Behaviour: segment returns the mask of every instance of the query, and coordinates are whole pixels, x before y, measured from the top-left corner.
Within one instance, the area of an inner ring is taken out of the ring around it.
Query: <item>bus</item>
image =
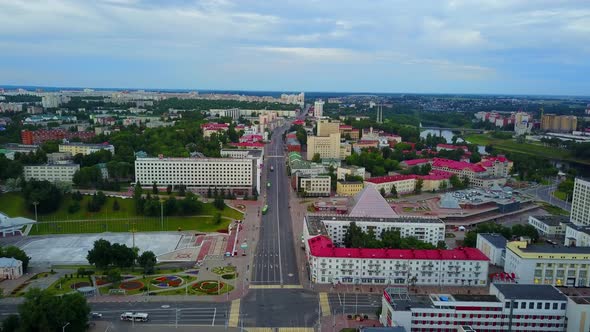
[[[267,213],[268,209],[268,205],[265,204],[262,209],[262,213],[265,214]]]
[[[138,321],[147,322],[149,319],[149,315],[146,313],[141,313],[125,312],[120,315],[120,319],[123,321]]]

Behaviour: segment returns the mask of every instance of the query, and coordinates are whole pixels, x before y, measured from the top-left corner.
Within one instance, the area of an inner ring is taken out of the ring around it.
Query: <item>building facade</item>
[[[476,247],[490,259],[490,263],[497,266],[504,266],[506,250],[507,239],[500,234],[490,233],[477,233]]]
[[[557,132],[571,132],[577,129],[577,116],[571,116],[563,115],[559,116],[554,114],[543,114],[541,120],[541,129],[543,130]]]
[[[307,176],[297,176],[297,191],[301,193],[304,197],[316,197],[320,196],[329,197],[331,193],[331,177],[328,175],[315,175]]]
[[[307,159],[309,160],[313,159],[313,158],[316,153],[320,155],[320,158],[325,159],[340,159],[340,133],[334,133],[326,137],[322,137],[309,135],[307,138]]]
[[[575,180],[572,202],[570,220],[573,224],[590,226],[590,182],[577,178]]]
[[[470,326],[476,331],[541,331],[564,332],[566,328],[566,319],[567,297],[554,287],[546,285],[530,285],[498,284],[494,283],[490,287],[490,295],[442,294],[418,295],[408,294],[407,290],[391,287],[386,289],[383,294],[380,321],[384,326],[393,326],[400,325],[413,332],[450,331],[455,331],[462,326]]]
[[[338,121],[327,119],[320,119],[317,123],[317,136],[323,137],[327,137],[332,134],[340,133],[340,122]]]
[[[34,165],[27,165],[23,167],[23,171],[25,180],[28,181],[32,179],[39,180],[44,180],[52,182],[65,182],[69,183],[73,182],[73,177],[76,172],[80,169],[80,165],[73,163],[54,163],[56,164]]]
[[[467,248],[448,250],[420,250],[386,249],[344,248],[335,247],[328,236],[319,235],[308,239],[305,243],[311,282],[326,284],[330,283],[388,285],[406,286],[411,285],[450,286],[483,286],[487,285],[488,259],[480,251],[474,248]]]
[[[0,280],[11,280],[20,278],[23,274],[22,261],[9,257],[0,257]]]
[[[59,144],[59,152],[69,152],[74,156],[77,154],[81,154],[86,155],[103,150],[108,150],[113,154],[115,153],[115,149],[113,145],[107,143],[99,144],[72,143],[65,143],[63,144]]]
[[[257,160],[248,158],[161,158],[136,158],[135,165],[136,181],[144,185],[155,183],[159,186],[176,185],[185,185],[196,192],[205,193],[210,188],[225,189],[237,194],[251,194],[254,187],[260,192]]]
[[[514,241],[508,243],[506,247],[506,257],[504,271],[508,273],[514,273],[517,281],[521,284],[545,284],[558,286],[583,287],[590,287],[590,280],[589,276],[590,268],[590,247],[568,247],[556,245],[531,245],[524,241]]]
[[[362,181],[337,181],[336,194],[340,196],[353,196],[363,190],[364,184]]]
[[[365,171],[366,173],[365,167],[351,165],[349,166],[341,166],[337,168],[337,180],[346,180],[346,175],[352,176],[356,176],[360,177],[364,179],[365,177]]]
[[[316,118],[320,118],[323,116],[323,112],[324,102],[321,100],[317,100],[319,101],[315,101],[314,106],[314,115]]]

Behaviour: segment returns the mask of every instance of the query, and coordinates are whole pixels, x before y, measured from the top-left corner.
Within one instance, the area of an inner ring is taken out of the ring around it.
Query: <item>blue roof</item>
[[[495,233],[479,233],[478,236],[480,236],[485,239],[496,248],[505,248],[506,246],[507,240],[503,235]]]

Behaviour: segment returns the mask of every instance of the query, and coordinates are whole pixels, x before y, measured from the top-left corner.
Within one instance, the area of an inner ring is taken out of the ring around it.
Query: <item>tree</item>
[[[220,213],[216,213],[214,217],[213,221],[215,225],[220,225],[222,221],[222,217]]]
[[[111,264],[120,268],[127,268],[133,266],[137,257],[135,252],[132,248],[128,247],[124,244],[114,243],[111,247],[112,256],[111,254],[112,259]]]
[[[177,194],[182,197],[185,196],[186,192],[186,186],[184,184],[181,184],[179,185],[178,186],[179,193]]]
[[[168,195],[171,195],[172,191],[172,185],[168,185],[166,189]]]
[[[116,287],[123,278],[122,279],[121,273],[119,269],[110,269],[107,273],[106,279]]]
[[[158,195],[159,192],[158,189],[156,182],[154,182],[152,188],[152,192],[154,195]]]
[[[211,187],[208,187],[207,194],[207,198],[212,198],[212,191]]]
[[[135,203],[136,211],[137,214],[142,214],[143,212],[144,205],[143,198],[143,190],[139,181],[135,183],[133,198]]]
[[[69,322],[68,331],[86,331],[90,309],[84,296],[77,292],[65,294],[61,297],[55,296],[49,291],[42,291],[37,288],[33,288],[25,294],[25,302],[19,306],[20,322],[20,331],[61,331],[63,326]]]
[[[447,189],[448,185],[447,181],[446,180],[442,180],[439,185],[439,190],[443,191]]]
[[[113,202],[113,211],[118,211],[120,210],[120,206],[117,199],[116,198]]]
[[[167,215],[175,215],[177,211],[177,204],[178,206],[177,200],[173,197],[169,197],[165,202],[164,206],[165,212],[166,210]]]
[[[101,186],[104,180],[102,174],[101,170],[96,166],[90,166],[88,167],[83,167],[74,173],[73,180],[72,180],[74,184],[80,187],[96,188]]]
[[[462,184],[463,188],[468,188],[470,185],[470,181],[468,177],[464,175]]]
[[[151,251],[144,251],[138,258],[138,263],[143,269],[143,273],[146,274],[151,274],[154,272],[154,268],[157,262],[156,255]]]
[[[420,194],[422,191],[423,183],[423,179],[417,179],[415,185],[415,191],[414,189],[415,194]]]
[[[3,257],[14,258],[21,261],[23,265],[23,272],[26,272],[28,268],[28,265],[30,261],[31,257],[27,256],[26,252],[19,248],[15,246],[8,246],[6,247],[0,247],[0,257]]]
[[[459,179],[457,175],[453,174],[450,178],[449,180],[451,185],[453,189],[459,189],[463,188],[463,182]]]
[[[320,163],[321,161],[321,157],[319,153],[315,153],[312,158],[311,161],[316,163]]]
[[[48,213],[57,210],[61,204],[62,196],[62,192],[53,184],[48,181],[42,181],[33,180],[26,182],[23,187],[23,195],[25,199],[26,205],[29,211],[34,212],[35,208],[32,202],[38,202],[37,209],[39,213]]]
[[[113,259],[113,252],[111,243],[108,241],[103,239],[99,239],[94,242],[93,249],[90,250],[87,255],[87,259],[89,263],[94,265],[100,269],[106,269],[111,263]]]
[[[2,327],[1,331],[4,332],[17,332],[20,326],[20,320],[19,316],[15,314],[12,314],[8,316],[2,321]]]
[[[213,205],[219,210],[223,210],[225,207],[225,205],[223,197],[218,195],[214,199]]]
[[[473,163],[477,163],[481,161],[481,156],[478,151],[474,151],[470,157],[470,162]]]
[[[380,195],[381,193],[382,197],[385,197],[386,195],[385,189],[383,188],[380,189]]]
[[[398,196],[397,189],[395,185],[392,185],[391,192],[391,193],[394,198],[398,198]]]

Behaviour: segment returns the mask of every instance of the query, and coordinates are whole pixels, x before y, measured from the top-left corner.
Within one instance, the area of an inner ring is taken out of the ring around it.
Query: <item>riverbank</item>
[[[568,151],[545,146],[540,143],[518,143],[513,139],[499,139],[491,137],[489,134],[473,134],[464,136],[464,139],[470,143],[484,146],[488,145],[492,145],[495,149],[507,152],[514,152],[546,158],[574,162],[586,165],[590,165],[590,160],[583,160],[572,157]]]

